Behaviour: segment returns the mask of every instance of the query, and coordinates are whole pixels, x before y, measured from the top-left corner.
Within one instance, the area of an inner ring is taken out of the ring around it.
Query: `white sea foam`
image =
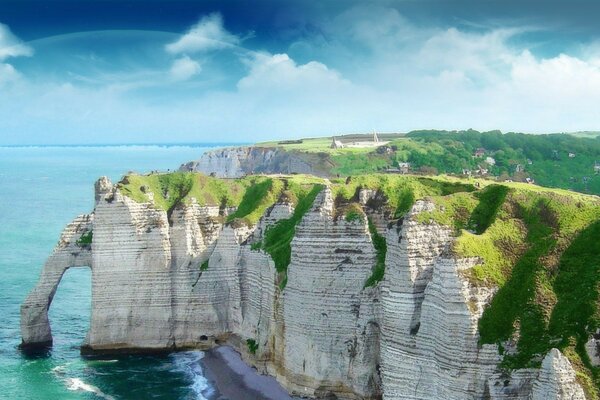
[[[93,393],[97,396],[103,399],[108,400],[115,400],[113,397],[104,393],[97,387],[86,383],[81,380],[82,379],[76,378],[67,378],[65,382],[66,382],[68,390],[75,391],[83,391]]]
[[[208,399],[204,396],[212,394],[212,389],[209,384],[207,379],[205,378],[199,361],[204,357],[204,353],[200,351],[189,351],[172,354],[172,357],[174,361],[175,370],[182,372],[188,376],[193,383],[188,387],[194,392],[196,400],[206,400]]]
[[[51,371],[58,376],[59,375],[64,375],[66,372],[66,365],[63,365],[59,366],[53,367]]]

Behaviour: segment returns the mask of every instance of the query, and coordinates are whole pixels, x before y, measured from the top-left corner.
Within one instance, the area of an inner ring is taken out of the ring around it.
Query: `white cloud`
[[[0,63],[0,86],[1,86],[7,83],[17,80],[20,76],[20,75],[12,65],[3,63]]]
[[[22,75],[10,64],[2,62],[10,57],[30,56],[33,54],[33,50],[28,46],[24,44],[12,33],[7,25],[0,23],[0,86],[19,79]]]
[[[0,61],[4,60],[11,57],[27,56],[31,56],[33,54],[33,50],[16,37],[12,33],[7,25],[0,23]]]
[[[255,141],[278,138],[365,131],[403,131],[422,128],[460,129],[467,128],[540,132],[599,129],[600,125],[600,45],[590,45],[582,51],[543,58],[535,54],[517,36],[526,28],[479,28],[475,31],[454,27],[420,27],[394,10],[372,8],[365,12],[351,10],[314,30],[315,36],[304,35],[301,46],[294,43],[280,54],[263,52],[245,53],[242,65],[235,65],[238,52],[226,52],[202,60],[202,66],[187,54],[234,46],[240,39],[224,30],[220,15],[205,17],[185,35],[170,45],[171,65],[143,73],[145,65],[99,79],[95,84],[72,80],[72,85],[47,84],[9,85],[0,98],[0,132],[19,132],[11,139],[18,143],[24,133],[34,137],[40,130],[76,141],[85,130],[87,139],[100,142],[108,140],[140,141],[150,137],[155,141],[178,141],[226,140]],[[0,77],[18,74],[12,67],[0,64]],[[198,76],[184,85],[171,85],[175,81],[185,81]],[[304,50],[298,55],[293,51],[300,46]],[[160,56],[164,57],[163,47],[159,47]]]
[[[239,81],[237,85],[240,90],[290,90],[309,91],[313,89],[321,90],[326,87],[329,90],[333,90],[346,83],[336,71],[330,69],[325,65],[319,62],[312,61],[302,65],[297,65],[295,61],[286,54],[277,54],[273,55],[266,53],[255,53],[250,60],[247,60],[247,64],[250,68],[249,73]]]
[[[238,44],[240,40],[239,37],[229,32],[224,28],[222,16],[218,13],[213,13],[209,15],[202,17],[199,22],[191,27],[187,33],[174,42],[166,45],[167,52],[174,54],[203,52],[211,50],[221,49],[231,47]]]
[[[184,81],[189,79],[201,71],[201,67],[198,62],[193,60],[187,56],[184,56],[175,60],[172,65],[169,72],[171,78],[176,81]]]

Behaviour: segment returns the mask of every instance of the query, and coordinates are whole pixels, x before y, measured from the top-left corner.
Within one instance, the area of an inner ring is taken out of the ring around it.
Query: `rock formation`
[[[306,154],[289,152],[273,147],[240,147],[226,148],[205,152],[198,160],[189,162],[180,167],[180,171],[195,171],[224,178],[235,178],[250,174],[261,173],[271,174],[276,173],[288,174],[295,173],[311,174],[321,176],[327,176],[326,172],[314,167],[315,164],[306,159]]]
[[[89,266],[93,271],[91,325],[83,350],[93,353],[133,352],[197,348],[207,348],[226,341],[237,347],[247,362],[275,377],[294,395],[334,399],[526,399],[584,399],[570,363],[556,348],[545,357],[541,369],[516,370],[511,376],[497,369],[501,359],[496,345],[479,345],[478,321],[496,288],[474,287],[462,272],[471,269],[477,260],[455,257],[450,250],[453,239],[452,229],[434,222],[419,222],[418,215],[436,209],[431,201],[418,200],[401,220],[386,220],[386,213],[366,206],[378,193],[363,189],[358,197],[365,213],[352,221],[339,213],[330,188],[325,186],[295,229],[286,287],[269,254],[253,247],[273,224],[293,214],[293,205],[281,201],[268,208],[258,223],[249,227],[223,223],[224,207],[197,204],[195,200],[179,204],[168,212],[128,197],[103,177],[96,185],[96,205],[92,214],[77,217],[64,231],[37,284],[21,308],[23,346],[48,345],[52,341],[47,311],[63,272],[71,266]],[[387,242],[385,279],[372,287],[365,286],[377,257],[366,215],[370,215]],[[241,170],[227,166],[219,171],[233,177]]]

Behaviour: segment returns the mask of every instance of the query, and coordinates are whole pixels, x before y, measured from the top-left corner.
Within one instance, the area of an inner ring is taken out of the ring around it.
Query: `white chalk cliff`
[[[274,377],[293,394],[309,397],[347,399],[585,399],[569,360],[556,349],[547,354],[540,369],[516,370],[511,374],[498,369],[501,358],[495,345],[479,345],[478,321],[496,290],[472,286],[460,271],[473,267],[474,259],[456,259],[449,250],[454,239],[450,228],[433,223],[418,223],[417,214],[435,207],[430,201],[418,201],[401,221],[386,221],[380,210],[371,209],[362,200],[364,213],[371,216],[387,242],[385,279],[373,287],[364,287],[378,257],[365,218],[349,221],[337,214],[330,188],[324,188],[296,228],[285,289],[269,253],[252,249],[252,243],[260,240],[269,225],[292,214],[293,206],[280,202],[269,208],[255,227],[237,228],[224,224],[220,207],[199,205],[195,201],[177,206],[170,215],[148,203],[136,203],[103,177],[96,185],[96,205],[92,214],[78,217],[64,229],[60,241],[44,267],[39,281],[21,308],[21,327],[24,346],[47,345],[52,341],[47,311],[62,274],[69,267],[88,266],[92,269],[92,323],[84,347],[85,351],[99,353],[146,351],[208,347],[227,342],[237,347],[246,361]],[[91,245],[81,243],[81,236],[94,234]],[[259,345],[254,350],[246,344],[249,339]],[[361,193],[363,200],[374,194]]]
[[[224,148],[206,152],[197,160],[181,165],[180,171],[194,171],[225,178],[234,178],[257,173],[300,173],[327,176],[327,172],[317,169],[300,154],[286,151],[273,147],[251,146],[253,147],[240,147]]]

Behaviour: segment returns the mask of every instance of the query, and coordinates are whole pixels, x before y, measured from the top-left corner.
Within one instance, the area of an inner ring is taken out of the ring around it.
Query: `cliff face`
[[[44,268],[40,280],[21,308],[23,345],[48,344],[52,340],[46,311],[62,275],[68,267],[89,266],[93,270],[91,327],[84,347],[88,352],[146,351],[195,347],[204,349],[226,341],[237,347],[245,359],[263,372],[273,375],[292,393],[309,397],[351,399],[518,399],[585,399],[570,362],[556,348],[546,355],[540,369],[522,369],[507,373],[497,368],[502,359],[496,345],[479,344],[478,321],[496,291],[495,287],[475,286],[465,275],[477,262],[476,258],[460,258],[450,251],[455,237],[451,228],[432,221],[422,222],[421,214],[435,212],[438,206],[428,200],[418,200],[401,220],[390,220],[384,206],[376,204],[376,191],[361,190],[358,197],[362,206],[357,218],[343,213],[329,186],[323,188],[295,228],[286,282],[270,255],[254,246],[265,238],[270,226],[294,214],[294,204],[281,200],[269,207],[258,222],[250,226],[224,223],[229,210],[215,205],[200,205],[194,198],[167,211],[156,208],[149,202],[135,202],[104,178],[96,186],[97,204],[92,214],[79,217],[65,228],[60,241]],[[377,259],[373,233],[367,223],[367,215],[387,243],[385,279],[372,287],[366,285]],[[91,246],[80,242],[93,232]]]
[[[260,173],[273,174],[288,174],[295,173],[319,175],[328,175],[314,168],[309,161],[303,158],[301,154],[290,152],[274,147],[233,147],[204,152],[200,159],[182,165],[179,171],[198,172],[213,174],[218,177],[227,178],[235,178],[250,174]]]

